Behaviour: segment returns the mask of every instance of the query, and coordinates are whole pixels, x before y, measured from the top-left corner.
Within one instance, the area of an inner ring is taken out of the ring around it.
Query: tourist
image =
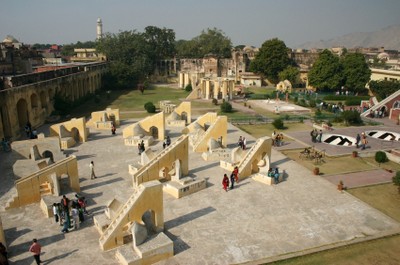
[[[239,182],[238,173],[239,175],[239,170],[237,166],[235,166],[233,172],[232,172],[234,175],[234,177],[237,184]]]
[[[234,187],[235,177],[233,171],[230,176],[230,182],[231,186],[230,184],[230,189],[234,189]]]
[[[63,209],[64,217],[64,218],[68,225],[69,228],[71,223],[70,224],[69,207],[70,201],[64,194],[63,197],[61,201],[61,205]]]
[[[95,174],[94,167],[94,163],[92,160],[89,165],[89,166],[91,173],[91,179],[96,179],[97,178]]]
[[[140,156],[141,154],[141,144],[139,141],[138,146],[138,152]]]
[[[76,230],[79,229],[80,225],[78,224],[80,223],[79,216],[79,212],[76,205],[72,208],[71,212],[74,223],[74,227]]]
[[[242,136],[240,136],[238,142],[238,146],[241,148],[243,148],[243,141]]]
[[[57,203],[53,203],[52,210],[53,210],[53,214],[55,219],[55,222],[58,223],[59,219],[59,209],[57,205]]]
[[[268,178],[269,177],[273,177],[273,173],[274,174],[272,167],[271,169],[270,167],[267,173]]]
[[[273,177],[274,175],[274,180],[275,184],[278,184],[279,182],[279,174],[280,176],[278,168],[275,168],[274,174]]]
[[[140,144],[140,154],[144,152],[145,150],[145,145],[143,139]]]
[[[24,129],[27,137],[30,138],[31,134],[31,130],[32,130],[30,122],[28,121],[25,126]]]
[[[63,224],[63,227],[61,231],[63,233],[68,233],[69,232],[68,227],[69,229],[69,225],[66,219]]]
[[[242,149],[245,150],[246,149],[247,141],[245,137],[243,137],[242,145]]]
[[[358,133],[356,137],[356,148],[359,148],[359,146],[361,138],[360,134]]]
[[[167,136],[166,143],[168,147],[171,143],[171,140],[169,136]]]
[[[43,262],[40,260],[41,246],[37,241],[37,239],[33,239],[33,242],[29,249],[30,252],[33,253],[33,256],[35,260],[37,265],[38,265]]]
[[[81,197],[77,194],[75,195],[78,199],[78,203],[80,207],[83,211],[85,214],[89,214],[87,210],[86,209],[86,202],[85,197]]]
[[[361,150],[365,150],[367,143],[368,143],[365,133],[362,133],[361,146]]]
[[[3,244],[3,243],[0,242],[0,264],[2,265],[6,265],[10,264],[8,262],[8,254],[6,248]]]
[[[114,122],[112,122],[112,126],[111,129],[112,135],[115,135],[116,133],[116,127]]]
[[[322,134],[323,134],[322,130],[319,130],[318,138],[318,142],[321,143],[322,141]]]
[[[4,138],[2,138],[2,143],[1,141],[3,151],[6,152],[12,151],[11,150],[10,143]]]
[[[275,146],[276,146],[276,140],[277,134],[275,130],[274,130],[272,134],[272,145]]]
[[[229,180],[226,174],[224,174],[223,180],[222,182],[223,188],[226,192],[227,190],[228,192]]]

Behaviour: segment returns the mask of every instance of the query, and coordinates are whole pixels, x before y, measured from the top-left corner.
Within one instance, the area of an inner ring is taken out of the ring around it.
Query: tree
[[[300,72],[298,68],[293,66],[289,66],[286,68],[278,74],[280,80],[282,81],[287,80],[291,82],[292,86],[299,83],[299,80]]]
[[[342,67],[340,63],[339,57],[335,55],[331,52],[326,49],[322,52],[321,52],[319,57],[314,64],[308,75],[309,84],[317,88],[324,89],[336,89],[340,87],[342,83]]]
[[[149,56],[154,62],[156,62],[162,59],[168,58],[172,58],[175,54],[175,33],[172,29],[162,28],[163,29],[153,26],[147,26],[143,34],[144,38],[148,45],[147,48],[148,48]]]
[[[149,51],[149,47],[143,35],[134,31],[123,31],[116,34],[107,33],[97,42],[97,51],[104,53],[111,62],[110,67],[109,79],[113,81],[113,86],[124,88],[129,87],[133,87],[151,73],[153,72],[154,65]]]
[[[220,106],[221,112],[226,113],[231,113],[232,111],[232,105],[228,102],[223,102]]]
[[[203,30],[200,35],[188,41],[184,40],[180,40],[176,42],[176,46],[177,56],[181,58],[202,58],[207,55],[210,54],[214,55],[220,58],[231,58],[231,50],[232,44],[230,39],[226,36],[224,32],[216,28],[210,29],[209,27],[207,30]]]
[[[361,93],[366,91],[366,84],[370,81],[371,72],[366,61],[364,57],[361,53],[347,53],[343,58],[342,62],[343,70],[344,84],[349,91],[357,92],[361,92]]]
[[[278,79],[278,73],[282,71],[289,66],[293,64],[288,55],[288,49],[283,41],[276,38],[269,40],[265,41],[257,54],[255,58],[250,64],[250,71],[255,72],[261,74],[267,78],[272,82],[277,83]]]
[[[359,125],[363,123],[362,118],[361,120],[360,114],[358,111],[354,110],[345,110],[347,111],[343,111],[340,116],[345,122],[346,125]]]
[[[381,100],[389,96],[400,89],[400,82],[396,80],[394,81],[385,80],[377,81],[374,80],[369,82],[369,87],[372,93],[380,100]]]
[[[398,186],[398,191],[400,195],[400,171],[397,171],[395,176],[393,176],[392,180],[394,185]]]

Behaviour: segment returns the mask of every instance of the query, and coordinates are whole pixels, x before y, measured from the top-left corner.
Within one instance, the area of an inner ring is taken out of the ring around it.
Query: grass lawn
[[[356,265],[361,264],[365,265],[386,264],[400,264],[400,256],[399,251],[400,239],[400,235],[388,237],[351,245],[321,252],[300,257],[277,262],[271,264],[279,265],[326,264],[343,264]],[[400,222],[400,195],[398,192],[397,187],[392,184],[383,184],[372,186],[352,189],[348,190],[349,193],[369,204],[387,215]]]
[[[71,111],[71,115],[77,117],[88,116],[95,111],[100,111],[109,108],[119,109],[121,113],[122,119],[131,118],[142,118],[149,115],[147,112],[141,113],[144,109],[144,104],[149,101],[158,107],[160,100],[169,100],[173,103],[180,104],[181,100],[185,98],[189,94],[185,90],[167,87],[155,87],[151,89],[145,90],[143,94],[137,90],[112,90],[108,97],[105,91],[100,91],[99,100],[97,103],[94,99],[94,97],[83,104],[75,108]],[[135,111],[130,113],[124,113],[124,111]]]

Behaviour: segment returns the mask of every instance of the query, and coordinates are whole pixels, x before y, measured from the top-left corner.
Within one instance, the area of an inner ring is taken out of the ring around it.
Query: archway
[[[49,163],[50,161],[49,165],[50,164],[54,163],[54,159],[53,154],[51,151],[47,150],[43,152],[41,156],[43,157],[41,158],[49,158]]]
[[[25,99],[20,99],[17,103],[18,122],[20,128],[23,128],[28,121],[29,120],[29,116],[27,103]]]
[[[253,173],[257,173],[259,172],[259,168],[258,164],[260,160],[256,159],[255,158],[252,162],[251,167],[251,172]]]
[[[42,109],[43,108],[47,108],[47,104],[46,95],[44,91],[43,90],[40,94],[40,100]]]
[[[182,112],[181,114],[181,118],[183,121],[184,119],[186,123],[190,123],[187,119],[187,113],[186,112]]]
[[[158,134],[159,136],[158,132],[158,128],[154,126],[153,125],[150,129],[150,133],[151,135],[154,139],[158,139]]]
[[[31,102],[31,107],[33,108],[37,108],[38,106],[38,97],[36,93],[33,93],[30,98]]]
[[[170,168],[166,167],[162,167],[159,171],[159,181],[163,182],[168,181],[172,180],[171,179],[171,176],[169,174]]]
[[[80,142],[80,134],[78,129],[74,127],[74,128],[71,129],[71,136],[77,143]]]

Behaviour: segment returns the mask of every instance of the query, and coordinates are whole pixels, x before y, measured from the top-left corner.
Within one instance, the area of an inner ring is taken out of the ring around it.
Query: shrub
[[[315,116],[320,117],[322,113],[321,113],[320,109],[317,109],[315,112]]]
[[[298,102],[298,96],[295,96],[293,100],[295,104],[296,103]]]
[[[289,120],[290,118],[290,117],[287,113],[284,117],[285,120]]]
[[[190,92],[192,91],[192,86],[193,85],[189,84],[185,87],[185,91]]]
[[[313,108],[317,107],[316,106],[316,104],[315,100],[311,99],[309,101],[309,106]]]
[[[363,123],[363,122],[360,116],[360,113],[357,111],[351,110],[353,111],[343,111],[340,116],[345,121],[346,125],[359,125]]]
[[[388,159],[386,153],[382,151],[378,151],[377,153],[376,151],[375,157],[375,161],[379,163],[380,165],[380,163],[384,163],[388,161]]]
[[[218,104],[218,100],[215,98],[212,99],[212,104],[217,105]]]
[[[274,119],[274,122],[273,120],[272,124],[276,129],[284,129],[284,123],[282,119],[280,118],[276,118],[278,119]]]
[[[221,111],[221,112],[226,113],[228,113],[232,112],[232,105],[228,102],[223,102],[220,107]]]
[[[361,99],[359,98],[349,98],[351,99],[347,99],[345,102],[345,105],[348,106],[359,106],[361,102]]]
[[[156,111],[156,106],[151,102],[147,102],[144,106],[144,107],[148,113],[155,113]]]

